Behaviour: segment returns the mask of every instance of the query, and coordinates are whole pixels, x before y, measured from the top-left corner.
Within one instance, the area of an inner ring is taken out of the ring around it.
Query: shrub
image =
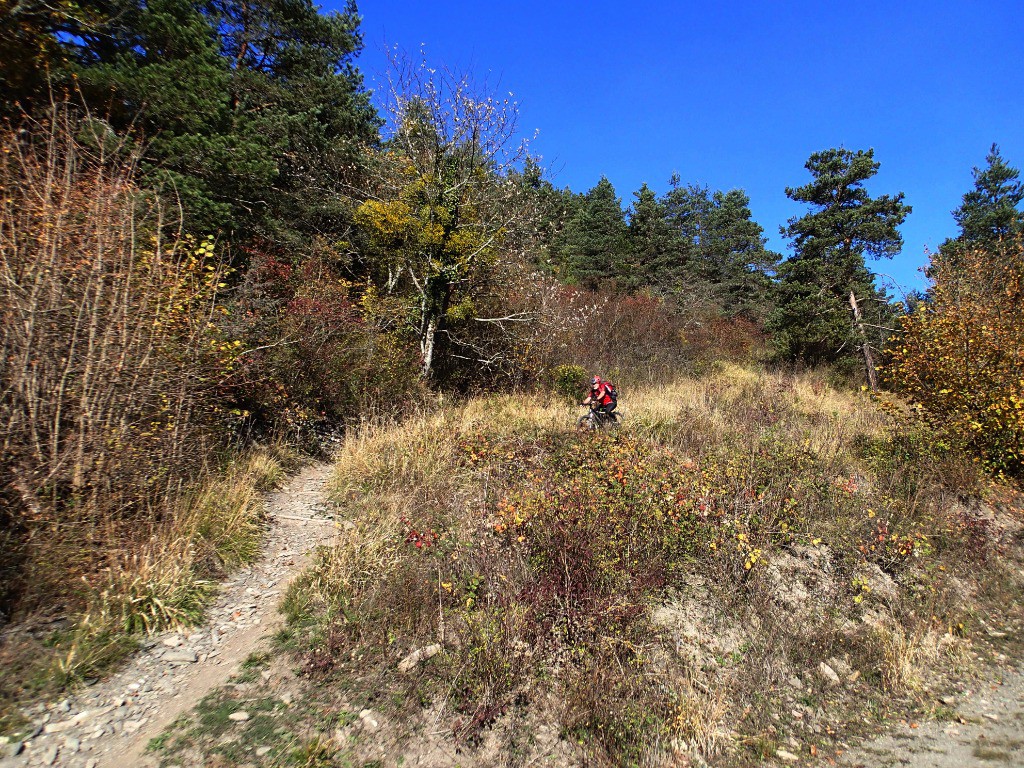
[[[102,560],[110,534],[130,536],[133,526],[155,520],[179,486],[202,473],[206,451],[223,437],[225,424],[215,392],[238,348],[212,326],[222,277],[213,242],[166,235],[169,224],[162,203],[137,186],[134,148],[114,144],[101,124],[77,120],[59,109],[50,122],[2,132],[0,162],[0,269],[6,277],[0,285],[0,418],[4,425],[0,479],[6,544],[0,557],[0,574],[16,577],[0,586],[0,612],[69,594],[67,586],[93,574]]]
[[[567,402],[572,403],[578,402],[582,399],[587,387],[588,371],[580,365],[558,365],[551,371],[551,382],[554,393]]]
[[[304,440],[316,438],[316,431],[340,423],[351,423],[374,411],[396,414],[423,395],[412,344],[401,332],[388,330],[393,324],[392,308],[372,288],[358,288],[340,276],[328,253],[310,253],[289,259],[268,246],[253,246],[248,249],[249,268],[235,294],[231,314],[224,323],[231,333],[244,342],[245,351],[226,383],[228,397],[244,425],[260,432],[282,432]]]
[[[980,458],[992,470],[1017,475],[1024,473],[1024,243],[1018,240],[1001,242],[984,249],[951,248],[933,256],[931,271],[933,283],[928,296],[903,321],[903,338],[894,351],[887,375],[921,409],[920,416]]]

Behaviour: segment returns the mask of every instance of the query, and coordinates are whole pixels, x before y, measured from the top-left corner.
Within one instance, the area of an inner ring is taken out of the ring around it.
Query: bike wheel
[[[576,428],[577,432],[582,433],[590,432],[596,428],[595,420],[588,415],[580,416],[576,423]]]

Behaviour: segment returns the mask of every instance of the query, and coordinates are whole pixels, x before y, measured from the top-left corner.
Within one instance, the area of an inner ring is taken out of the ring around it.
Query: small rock
[[[398,665],[398,671],[404,673],[408,672],[421,662],[430,658],[437,654],[441,651],[441,647],[438,643],[415,650],[400,661]]]
[[[827,660],[827,664],[842,677],[848,677],[853,671],[849,664],[844,659],[837,657],[832,657]]]
[[[945,696],[941,696],[939,699],[940,702],[945,705],[951,707],[957,704],[957,697],[950,695]]]
[[[797,755],[783,749],[778,749],[775,754],[778,758],[787,762],[796,762],[800,759]]]
[[[75,719],[71,719],[63,721],[47,723],[42,730],[47,734],[58,733],[69,729],[76,725]]]
[[[162,660],[169,663],[194,663],[198,660],[198,656],[194,650],[186,649],[174,649],[166,652],[162,655]]]
[[[64,742],[64,749],[71,753],[77,753],[80,749],[80,740],[75,737],[68,737]]]
[[[999,716],[991,713],[983,713],[983,717],[991,721],[995,722],[999,722]]]
[[[374,718],[372,710],[365,709],[360,711],[359,718],[363,726],[372,730],[378,728],[379,724],[378,720]]]
[[[135,733],[148,721],[148,718],[144,718],[140,720],[128,721],[124,723],[123,731],[130,734]]]
[[[280,700],[287,706],[291,705],[293,701],[293,696],[290,692],[286,692],[280,696]]]
[[[232,713],[228,716],[230,720],[238,722],[246,721],[250,719],[250,714],[246,711],[239,711]]]
[[[257,757],[262,757],[266,755],[271,751],[272,747],[268,746],[263,746],[256,749],[255,753]]]
[[[63,713],[68,713],[70,710],[70,703],[68,699],[63,699],[56,708]]]
[[[161,640],[164,645],[170,648],[177,648],[183,645],[183,640],[180,635],[175,634]]]
[[[841,681],[839,676],[833,668],[824,662],[821,662],[818,667],[818,671],[821,677],[830,685],[838,685]]]
[[[138,683],[132,683],[127,686],[127,690],[131,693],[137,693],[141,689],[141,685]]]
[[[42,753],[41,758],[43,765],[53,765],[56,761],[59,751],[57,747],[54,746],[47,749]]]
[[[794,675],[788,678],[787,683],[790,687],[798,690],[802,689],[804,685],[802,681],[799,677]]]
[[[94,758],[90,758],[85,764],[85,768],[96,768],[98,764],[98,760]]]
[[[860,670],[856,670],[846,678],[849,683],[854,683],[859,679],[861,674]]]

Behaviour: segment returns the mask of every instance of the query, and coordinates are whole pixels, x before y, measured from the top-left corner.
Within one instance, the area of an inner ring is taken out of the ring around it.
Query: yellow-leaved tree
[[[904,335],[893,356],[888,375],[920,409],[927,420],[967,447],[993,471],[1019,475],[1024,471],[1024,245],[1018,237],[976,247],[949,247],[934,256],[929,272],[934,282],[928,294],[903,321]]]
[[[509,97],[480,96],[467,77],[395,57],[386,107],[388,137],[381,151],[372,152],[368,160],[370,182],[355,216],[363,247],[386,274],[381,277],[387,293],[403,293],[410,298],[410,315],[422,356],[421,377],[432,378],[440,348],[448,354],[487,357],[468,340],[455,338],[453,324],[470,319],[476,322],[514,322],[515,317],[479,317],[477,303],[502,276],[503,268],[510,264],[508,234],[527,215],[519,169],[527,157],[527,142],[517,137],[517,106]]]

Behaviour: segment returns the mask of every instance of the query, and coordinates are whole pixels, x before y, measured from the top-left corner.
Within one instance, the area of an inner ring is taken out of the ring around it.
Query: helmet
[[[601,378],[595,374],[590,381],[591,387],[595,387],[595,388],[601,384]]]

